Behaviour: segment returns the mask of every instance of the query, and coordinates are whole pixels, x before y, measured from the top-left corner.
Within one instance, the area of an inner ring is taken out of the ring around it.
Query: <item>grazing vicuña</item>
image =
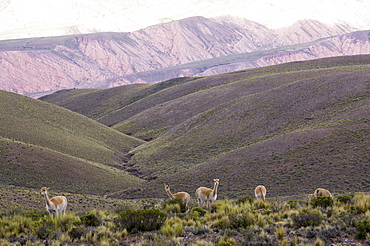
[[[257,200],[260,199],[262,199],[263,202],[265,202],[266,192],[266,188],[262,185],[258,185],[255,189],[255,196]]]

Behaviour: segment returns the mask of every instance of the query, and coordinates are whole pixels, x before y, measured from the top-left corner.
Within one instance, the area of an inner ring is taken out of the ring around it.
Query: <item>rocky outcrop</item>
[[[57,90],[63,88],[105,88],[130,83],[153,82],[161,81],[175,77],[218,74],[252,67],[287,62],[293,59],[310,59],[314,57],[321,57],[320,48],[327,53],[331,50],[333,56],[341,46],[340,42],[346,42],[355,47],[348,48],[354,52],[366,52],[367,48],[361,47],[367,43],[351,41],[350,35],[345,39],[337,36],[338,41],[326,41],[329,43],[314,44],[307,50],[296,52],[292,52],[290,56],[272,49],[297,42],[313,42],[318,38],[322,39],[329,36],[336,36],[350,31],[350,27],[340,26],[329,27],[319,22],[303,21],[284,30],[271,30],[260,24],[239,18],[231,17],[208,19],[201,17],[194,17],[149,27],[135,32],[127,33],[102,33],[85,35],[2,41],[0,45],[0,89],[22,94],[44,91]],[[246,56],[236,57],[240,54],[249,54]],[[330,47],[335,44],[335,48]]]

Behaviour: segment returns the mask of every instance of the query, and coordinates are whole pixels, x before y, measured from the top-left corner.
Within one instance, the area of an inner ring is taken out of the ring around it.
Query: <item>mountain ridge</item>
[[[87,35],[4,41],[0,42],[0,72],[1,89],[22,94],[56,90],[64,88],[106,88],[131,83],[156,82],[183,76],[199,76],[199,71],[208,71],[202,75],[216,74],[258,66],[254,60],[241,61],[221,66],[229,56],[253,53],[260,57],[269,50],[281,48],[276,41],[279,36],[274,31],[254,22],[227,17],[214,19],[208,19],[201,17],[193,17],[146,28],[132,33],[103,33]],[[300,34],[301,39],[315,41],[319,35],[327,35],[329,29],[331,37],[350,31],[350,27],[338,26],[334,28],[330,28],[326,25],[311,21],[305,21],[304,23],[316,26],[315,35],[306,33],[305,38]],[[221,64],[216,68],[207,67],[207,61],[218,58]],[[195,68],[179,70],[185,63]],[[232,20],[237,20],[235,24],[230,24]],[[196,64],[202,60],[206,63]],[[287,32],[295,32],[294,28]],[[318,33],[318,29],[322,30],[322,34]]]

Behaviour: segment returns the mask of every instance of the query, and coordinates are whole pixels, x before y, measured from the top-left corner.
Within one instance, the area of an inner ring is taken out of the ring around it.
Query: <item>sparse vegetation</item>
[[[271,200],[266,201],[269,205],[261,209],[258,201],[241,203],[237,200],[219,200],[215,202],[215,212],[205,211],[201,213],[199,207],[191,207],[190,211],[183,213],[164,212],[157,209],[129,209],[125,211],[97,210],[74,212],[68,212],[65,217],[51,219],[45,211],[35,210],[30,212],[14,211],[5,211],[0,218],[0,244],[5,245],[44,245],[46,241],[49,245],[64,244],[127,245],[172,245],[176,244],[187,245],[329,245],[333,240],[337,243],[343,243],[362,244],[370,241],[370,225],[368,211],[363,213],[354,209],[346,203],[338,202],[334,203],[331,208],[314,207],[309,204],[302,204],[291,209],[290,201],[279,202]],[[361,204],[369,199],[370,195],[357,194],[352,198]],[[163,201],[157,200],[152,200],[159,207],[165,207]]]
[[[198,213],[201,208],[191,207],[189,212],[176,214],[158,209],[130,209],[122,212],[106,210],[92,210],[88,213],[80,212],[70,212],[62,218],[52,219],[44,212],[37,210],[30,212],[13,211],[3,213],[0,219],[0,236],[2,245],[14,243],[38,245],[42,245],[47,241],[52,245],[78,243],[76,244],[121,245],[139,244],[144,245],[168,245],[177,244],[200,245],[321,245],[327,245],[334,240],[338,243],[359,243],[370,242],[370,224],[367,213],[361,213],[345,203],[337,202],[332,205],[332,210],[314,207],[309,204],[303,204],[292,209],[288,202],[267,201],[269,207],[261,209],[257,200],[250,203],[241,203],[236,200],[217,200],[215,204],[215,212],[210,212]],[[359,194],[352,198],[361,203],[370,198],[370,195]],[[164,204],[157,199],[152,202],[160,202],[155,206],[165,208]]]
[[[77,108],[91,119],[47,103],[1,91],[0,118],[0,244],[53,244],[148,245],[192,244],[197,245],[327,245],[332,237],[340,244],[345,238],[354,242],[369,243],[370,197],[366,193],[350,194],[359,191],[369,191],[370,136],[369,56],[342,59],[337,58],[276,66],[202,78],[182,78],[152,85],[131,86],[126,88],[103,90],[60,92],[53,95],[67,107]],[[178,201],[164,202],[163,183],[168,182],[193,195],[197,187],[210,185],[209,181],[216,178],[221,180],[217,199],[211,212],[195,205],[194,194],[188,208]],[[68,197],[68,211],[65,217],[51,220],[44,208],[42,197],[38,193],[38,188],[51,185],[52,191]],[[335,198],[319,197],[307,202],[306,195],[318,187],[326,187],[335,194]],[[266,185],[268,202],[254,201],[253,188],[260,184]],[[102,105],[96,108],[81,103],[87,98],[94,105]],[[106,123],[110,128],[93,120]],[[105,103],[98,103],[102,97]],[[122,200],[128,198],[139,200]]]

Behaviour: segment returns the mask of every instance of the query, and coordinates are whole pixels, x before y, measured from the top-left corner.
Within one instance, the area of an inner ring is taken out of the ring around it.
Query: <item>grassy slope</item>
[[[126,105],[112,114],[105,114],[104,120],[116,124],[114,128],[145,139],[156,139],[132,151],[133,157],[127,164],[127,169],[134,170],[145,178],[157,178],[148,184],[147,190],[130,196],[163,196],[163,182],[171,183],[174,191],[182,189],[191,193],[199,186],[212,186],[212,178],[220,178],[220,196],[251,195],[254,187],[261,183],[266,185],[270,196],[308,193],[318,186],[324,186],[336,192],[351,191],[362,191],[370,187],[368,178],[370,158],[369,125],[370,110],[369,93],[370,85],[369,56],[355,56],[294,63],[262,68],[203,78],[174,85],[144,96],[132,103]],[[203,87],[193,87],[202,81]]]
[[[356,66],[310,70],[308,74],[305,70],[294,74],[290,71],[286,77],[281,74],[245,80],[227,85],[234,87],[236,92],[243,90],[239,85],[268,83],[277,83],[275,88],[243,96],[215,107],[191,118],[150,143],[141,146],[134,151],[133,159],[129,162],[130,168],[138,169],[144,176],[162,177],[148,186],[149,191],[159,195],[163,181],[178,184],[191,194],[198,186],[205,185],[212,186],[211,179],[216,178],[223,180],[220,190],[227,196],[235,196],[250,193],[256,185],[263,183],[269,188],[269,195],[288,195],[292,193],[308,193],[318,186],[323,186],[337,192],[365,190],[369,188],[370,146],[369,133],[370,102],[369,98],[370,65]],[[143,122],[150,117],[142,116]],[[199,103],[206,97],[201,95]],[[176,119],[176,112],[171,116]],[[283,80],[285,85],[279,85]],[[292,192],[291,187],[296,187]]]
[[[1,183],[28,187],[53,186],[57,189],[72,191],[83,193],[100,194],[110,190],[114,191],[127,188],[131,185],[136,186],[140,184],[141,180],[130,175],[121,169],[125,154],[134,147],[140,145],[142,141],[122,134],[83,116],[48,103],[43,102],[0,90],[1,103],[0,108],[0,149]]]

